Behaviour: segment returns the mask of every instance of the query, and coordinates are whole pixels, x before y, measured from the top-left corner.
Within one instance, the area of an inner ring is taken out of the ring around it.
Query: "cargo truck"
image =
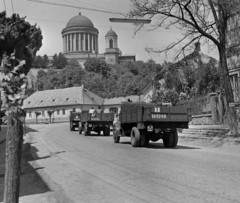
[[[83,132],[85,136],[86,136],[90,135],[91,131],[94,131],[98,133],[98,135],[100,135],[102,130],[104,136],[109,136],[110,134],[110,126],[112,126],[113,125],[114,115],[113,113],[80,113],[81,121],[79,124],[79,134],[81,134]]]
[[[188,124],[191,119],[191,109],[180,106],[159,106],[153,103],[135,102],[126,102],[122,104],[121,109],[118,120],[113,124],[113,139],[114,143],[119,143],[121,136],[131,137],[131,145],[134,147],[141,147],[147,145],[151,141],[155,142],[162,138],[163,143],[166,148],[173,148],[177,146],[178,140],[178,135],[177,128],[188,128]]]
[[[70,123],[70,131],[74,131],[76,127],[78,128],[79,127],[80,117],[80,112],[71,112],[70,115],[69,119]]]

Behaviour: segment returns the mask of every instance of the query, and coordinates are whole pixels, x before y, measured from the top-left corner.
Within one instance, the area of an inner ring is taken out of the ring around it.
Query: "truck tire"
[[[173,141],[172,148],[175,148],[177,146],[178,140],[178,131],[176,130],[174,131],[172,131],[173,136],[172,134],[173,137]]]
[[[150,139],[148,139],[150,138],[146,136],[145,143],[145,145],[149,144]]]
[[[82,134],[82,129],[83,128],[79,127],[79,134]]]
[[[138,147],[140,144],[140,134],[139,130],[135,127],[133,127],[131,131],[131,143],[132,147]]]
[[[84,135],[87,136],[88,136],[90,132],[88,127],[86,123],[84,126]]]
[[[163,143],[166,149],[167,148],[171,148],[173,145],[173,141],[174,135],[173,137],[174,133],[173,135],[172,131],[168,132],[165,132],[163,135]]]
[[[114,143],[119,143],[120,139],[120,130],[113,129],[113,139]]]
[[[140,131],[140,147],[141,147],[145,146],[146,142],[146,131],[147,130],[143,129],[138,131]]]
[[[110,136],[110,128],[109,127],[105,127],[104,132],[104,136]]]
[[[74,131],[74,128],[72,123],[70,123],[70,131]]]

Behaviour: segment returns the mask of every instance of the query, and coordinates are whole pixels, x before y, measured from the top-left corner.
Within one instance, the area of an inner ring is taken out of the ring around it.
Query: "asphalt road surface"
[[[56,179],[68,196],[75,202],[101,202],[108,203],[117,202],[130,202],[137,203],[142,202],[157,203],[161,202],[165,203],[206,203],[210,202],[223,203],[235,203],[240,202],[240,151],[227,148],[217,147],[207,147],[194,145],[180,140],[178,146],[174,149],[165,149],[161,141],[155,142],[150,142],[146,147],[138,148],[133,148],[128,137],[122,138],[118,144],[113,143],[112,136],[108,137],[93,135],[89,136],[79,135],[78,131],[70,131],[69,124],[51,124],[53,125],[37,126],[39,138],[50,154],[55,155],[55,159],[42,159],[40,163],[45,167],[51,178]]]

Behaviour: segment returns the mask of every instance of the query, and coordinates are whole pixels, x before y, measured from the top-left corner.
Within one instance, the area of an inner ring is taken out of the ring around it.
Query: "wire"
[[[92,4],[83,2],[79,0],[72,0],[75,1],[85,4],[89,5],[100,8],[107,9],[104,7],[99,6]],[[117,12],[118,13],[117,11],[109,9],[106,10],[108,10],[113,12]],[[68,1],[68,0],[62,0],[66,2],[73,3]],[[76,4],[74,5],[80,5],[78,4],[74,3]]]
[[[31,1],[37,3],[42,3],[47,4],[60,6],[67,7],[76,8],[88,10],[93,11],[101,12],[105,13],[118,14],[124,16],[126,16],[126,14],[118,12],[114,12],[103,10],[96,9],[84,7],[70,5],[55,3],[43,1],[38,0],[40,1],[34,0],[28,0],[26,1]]]
[[[147,31],[162,32],[166,32],[177,33],[181,33],[181,31],[170,29],[160,31],[159,29],[158,31],[154,30],[142,29],[143,31]],[[67,24],[67,22],[60,21],[48,20],[35,18],[31,18],[27,17],[27,19],[37,20],[42,21],[50,22],[54,23],[54,22],[58,23]],[[115,28],[121,29],[125,29],[132,30],[132,28],[115,27],[114,27]],[[108,26],[96,25],[96,27],[110,27]]]

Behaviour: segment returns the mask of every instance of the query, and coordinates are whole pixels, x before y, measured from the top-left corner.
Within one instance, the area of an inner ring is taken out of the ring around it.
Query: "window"
[[[65,115],[65,109],[62,109],[62,115]]]
[[[57,115],[59,115],[60,110],[58,108],[57,111]]]
[[[82,36],[85,34],[81,33],[81,48],[79,49],[83,50],[84,37]]]
[[[109,48],[113,48],[113,40],[111,38],[109,41]]]
[[[76,49],[78,52],[79,48],[79,33],[76,33]]]
[[[45,111],[42,111],[42,116],[45,117]]]
[[[32,112],[30,111],[29,113],[29,117],[32,118]]]
[[[74,34],[72,34],[72,50],[70,51],[74,51]]]
[[[70,47],[71,43],[70,45],[71,41],[70,38],[70,34],[68,34],[68,51],[70,51]]]
[[[75,110],[77,109],[73,108],[73,112],[77,111]]]

